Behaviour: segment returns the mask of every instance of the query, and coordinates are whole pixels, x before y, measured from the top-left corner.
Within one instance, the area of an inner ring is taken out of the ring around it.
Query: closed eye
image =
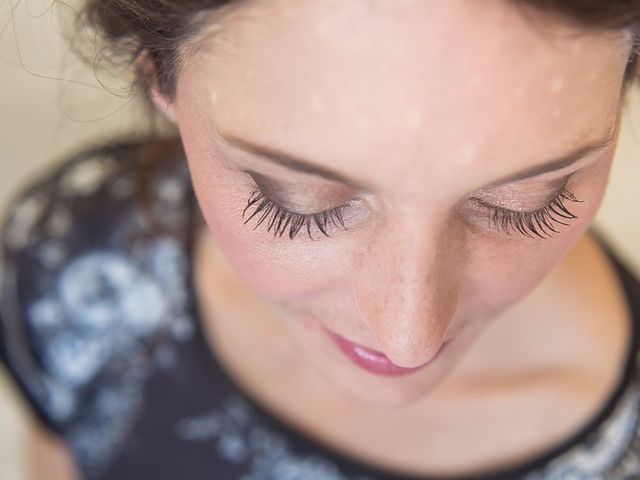
[[[255,217],[257,222],[253,230],[264,223],[267,231],[273,233],[274,237],[282,237],[287,231],[289,239],[293,240],[301,231],[306,231],[309,238],[313,239],[311,232],[313,225],[327,238],[335,228],[347,229],[343,217],[343,210],[348,204],[341,205],[318,213],[304,214],[290,211],[269,198],[260,190],[254,190],[251,195],[242,213],[243,220],[249,210],[254,211],[244,221],[245,225]]]
[[[558,233],[558,225],[568,226],[570,221],[579,218],[567,208],[565,202],[582,203],[566,186],[566,181],[558,193],[550,203],[543,207],[532,211],[513,210],[489,204],[479,199],[473,199],[475,203],[488,211],[488,221],[490,228],[497,229],[507,234],[517,232],[530,238],[538,237],[543,239],[550,238],[553,234]]]

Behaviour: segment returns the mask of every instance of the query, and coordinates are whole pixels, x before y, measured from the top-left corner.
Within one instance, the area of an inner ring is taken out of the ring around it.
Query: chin
[[[385,388],[379,387],[375,389],[359,389],[352,383],[345,388],[349,389],[344,393],[349,395],[353,400],[373,406],[397,409],[401,409],[408,408],[422,400],[432,391],[435,386],[416,386],[412,388],[404,386],[390,385]]]

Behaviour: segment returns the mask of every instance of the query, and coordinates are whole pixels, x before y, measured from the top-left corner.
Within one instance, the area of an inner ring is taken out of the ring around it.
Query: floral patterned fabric
[[[67,444],[84,479],[119,479],[360,480],[430,478],[404,476],[369,467],[305,436],[249,398],[220,366],[202,335],[191,278],[191,244],[195,202],[182,149],[177,150],[173,160],[154,170],[147,183],[149,201],[146,208],[139,197],[144,142],[126,141],[88,149],[70,158],[25,190],[10,208],[2,232],[3,257],[0,296],[0,356],[37,418]],[[640,283],[608,249],[620,276],[634,317],[634,335],[623,377],[603,409],[582,430],[549,451],[514,469],[466,478],[545,480],[640,480],[640,399],[639,356]]]

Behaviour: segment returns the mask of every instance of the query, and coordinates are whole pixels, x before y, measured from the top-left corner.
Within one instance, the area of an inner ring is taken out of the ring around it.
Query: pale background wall
[[[103,90],[90,69],[78,66],[64,46],[64,22],[73,14],[72,7],[79,2],[67,1],[68,7],[60,4],[52,11],[47,9],[51,0],[21,2],[0,2],[0,210],[30,174],[37,172],[52,161],[70,153],[88,141],[132,131],[140,124],[140,115],[133,110],[130,99],[117,97]],[[608,191],[596,220],[623,256],[640,272],[640,95],[633,90]],[[21,458],[18,446],[23,424],[15,395],[3,380],[5,373],[0,368],[0,479],[15,480],[24,478],[20,472]],[[117,79],[101,76],[111,89],[122,85]]]

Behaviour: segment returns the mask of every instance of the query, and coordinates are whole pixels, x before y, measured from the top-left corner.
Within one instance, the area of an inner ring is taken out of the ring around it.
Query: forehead
[[[502,0],[406,0],[402,1],[342,0],[299,1],[271,0],[249,2],[220,21],[222,28],[204,40],[197,61],[187,63],[178,85],[178,97],[191,97],[203,115],[222,128],[259,143],[271,145],[345,172],[366,172],[373,164],[381,174],[405,176],[421,169],[438,178],[437,172],[468,171],[475,181],[486,174],[488,180],[603,136],[614,126],[619,105],[620,86],[628,52],[627,37],[617,33],[585,32],[547,18],[526,16],[510,3]]]

